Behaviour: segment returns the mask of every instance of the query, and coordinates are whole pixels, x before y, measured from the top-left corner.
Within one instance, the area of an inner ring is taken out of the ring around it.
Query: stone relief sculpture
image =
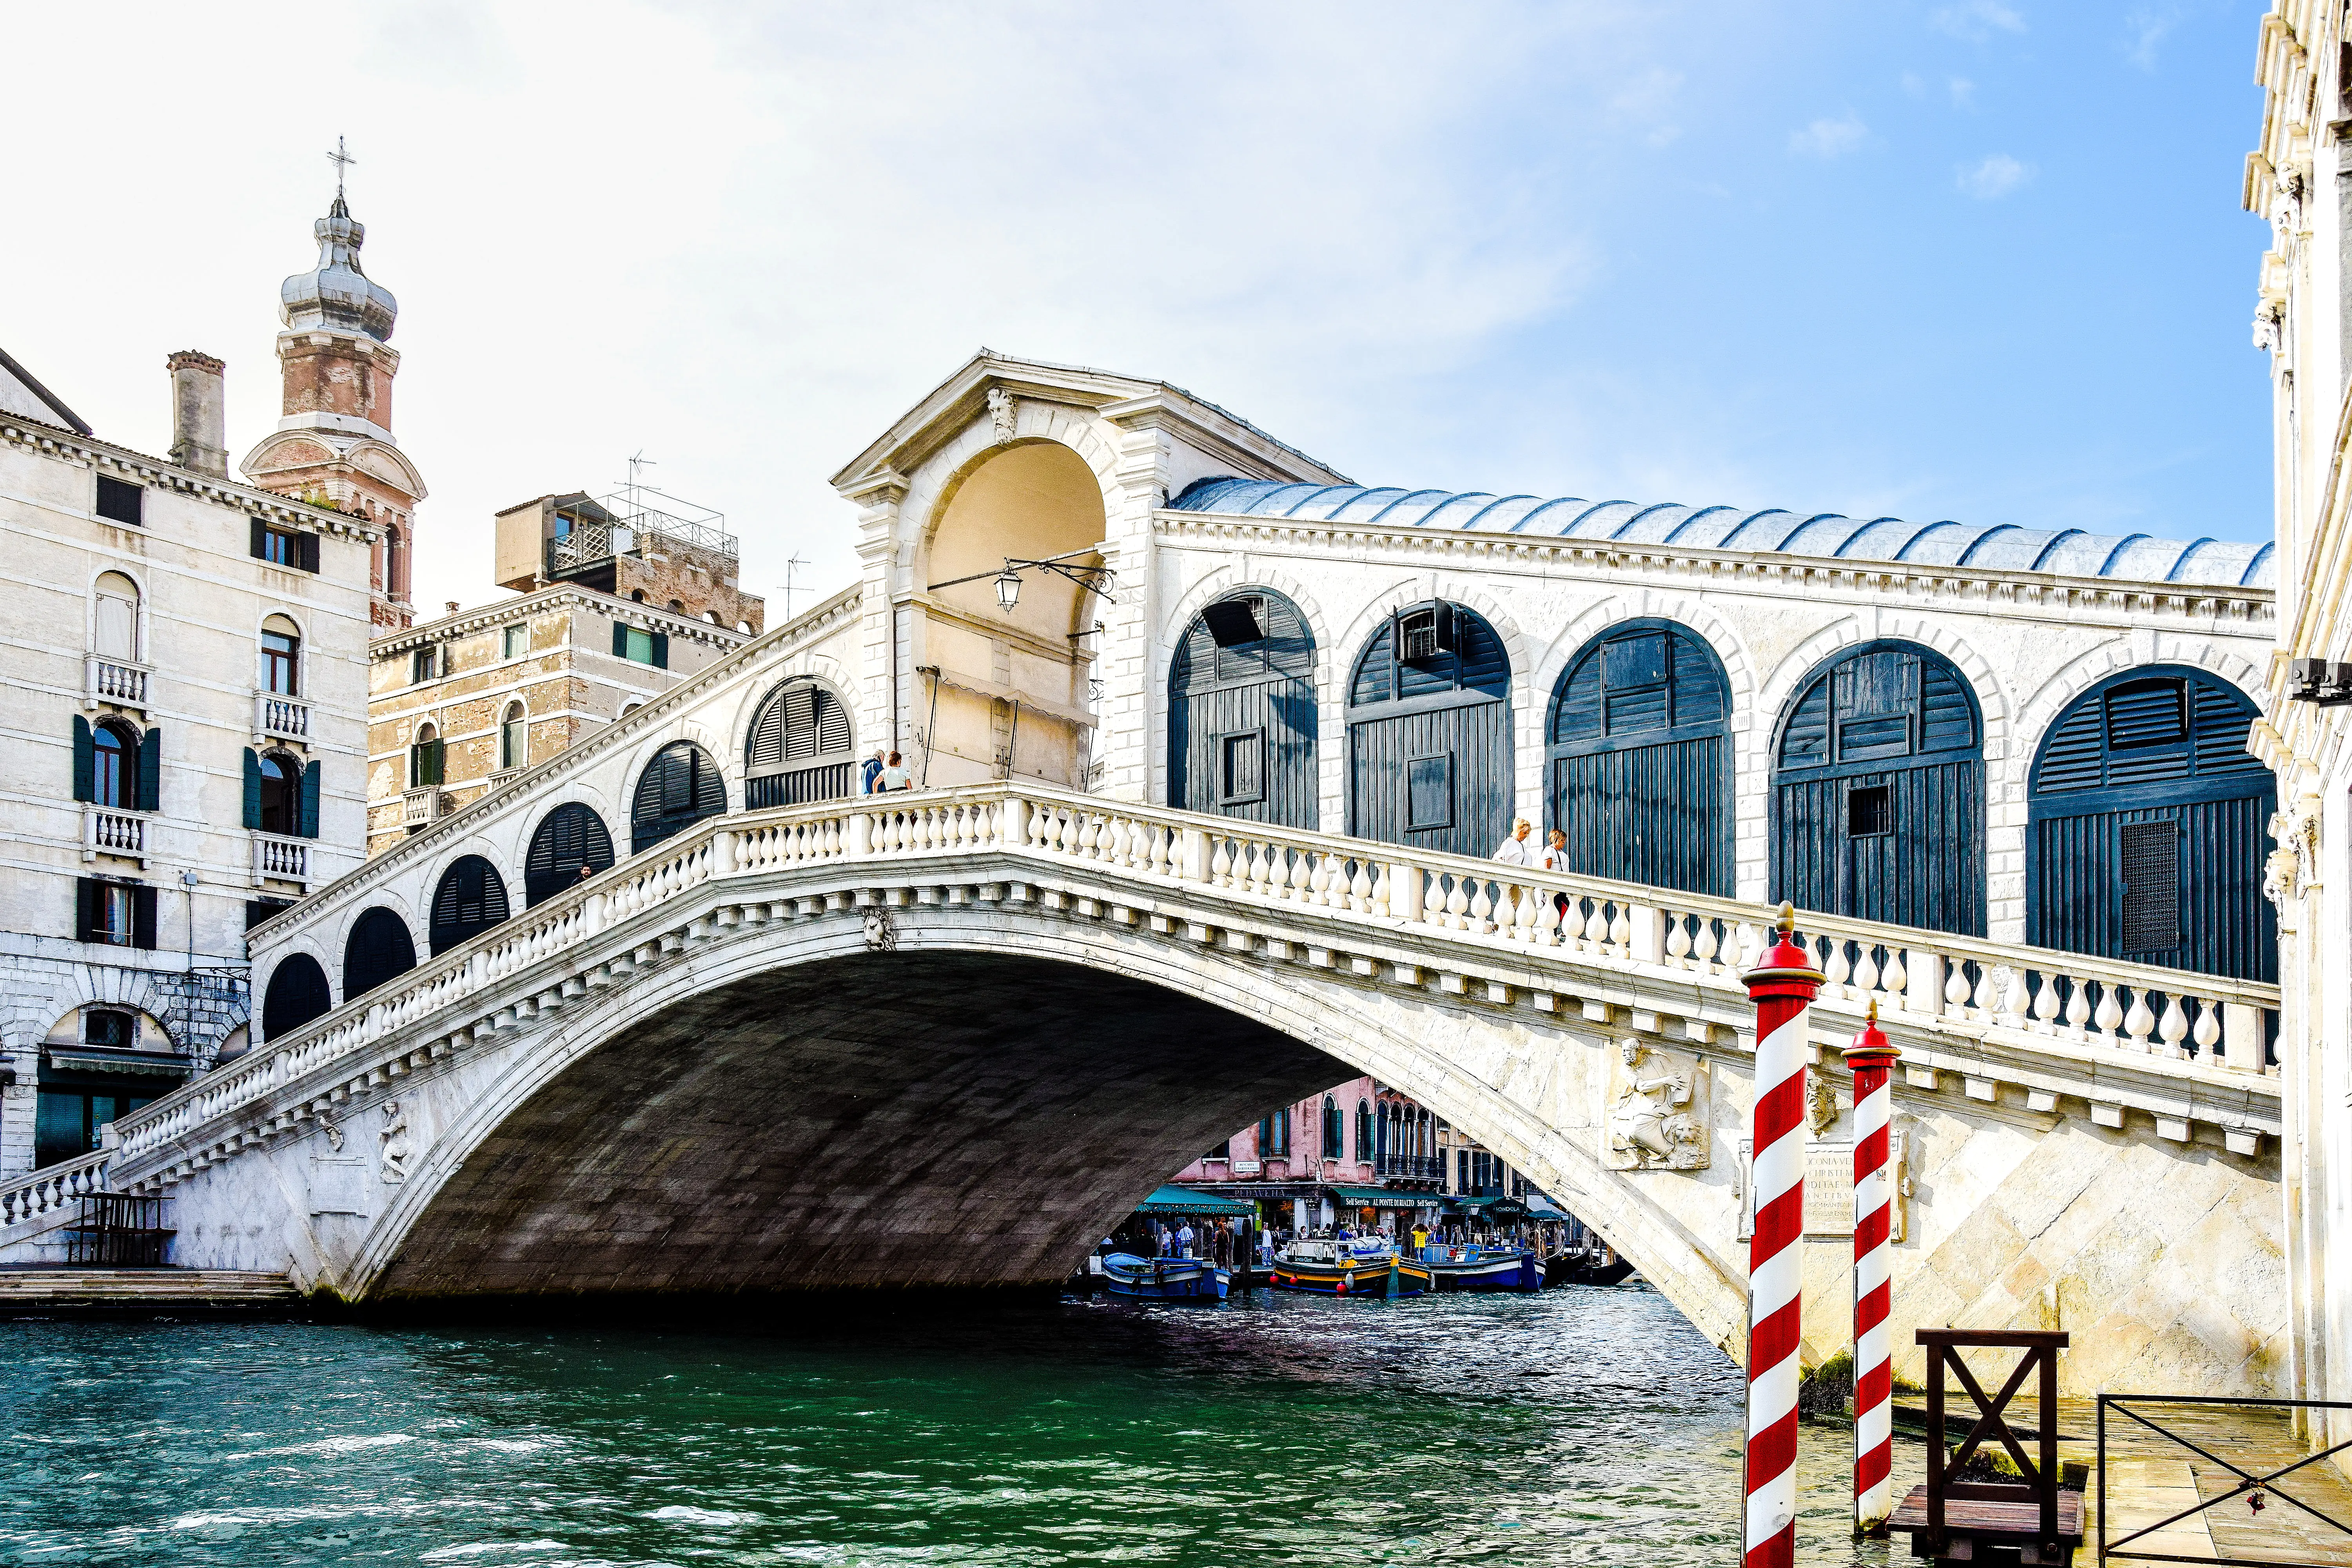
[[[1834,1125],[1840,1113],[1835,1083],[1817,1068],[1809,1067],[1806,1071],[1806,1117],[1811,1131],[1817,1135],[1825,1133]]]
[[[865,944],[872,951],[895,951],[898,942],[897,933],[891,913],[887,909],[876,908],[866,910],[863,922]]]
[[[1663,1050],[1641,1039],[1630,1037],[1620,1042],[1618,1061],[1612,1066],[1604,1163],[1612,1169],[1704,1169],[1709,1159],[1706,1068],[1697,1058]]]
[[[328,1111],[321,1110],[318,1114],[319,1124],[326,1138],[331,1151],[340,1153],[344,1145],[344,1135],[339,1123]]]
[[[1009,391],[1001,386],[988,391],[987,400],[994,442],[1000,446],[1016,438],[1016,422],[1014,398]]]
[[[379,1155],[380,1175],[387,1184],[404,1182],[407,1173],[407,1163],[413,1152],[407,1119],[400,1100],[386,1100],[383,1108],[385,1125],[380,1131],[381,1144]]]

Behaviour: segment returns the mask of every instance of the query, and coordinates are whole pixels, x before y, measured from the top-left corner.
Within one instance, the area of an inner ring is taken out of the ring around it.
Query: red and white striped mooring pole
[[[1853,1356],[1856,1531],[1874,1535],[1884,1533],[1891,1510],[1890,1180],[1890,1069],[1901,1054],[1878,1026],[1875,999],[1864,1027],[1843,1054],[1852,1072],[1854,1121],[1854,1344]]]
[[[1794,910],[1785,902],[1779,914],[1780,940],[1744,978],[1757,1009],[1751,1180],[1756,1209],[1750,1248],[1748,1417],[1743,1528],[1745,1568],[1791,1568],[1794,1557],[1804,1156],[1804,1075],[1809,1058],[1808,1008],[1823,979],[1808,952],[1793,942]]]

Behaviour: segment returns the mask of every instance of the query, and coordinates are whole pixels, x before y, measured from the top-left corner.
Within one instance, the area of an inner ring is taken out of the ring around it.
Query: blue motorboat
[[[1146,1258],[1126,1253],[1113,1253],[1103,1258],[1103,1270],[1109,1295],[1139,1300],[1182,1301],[1219,1301],[1228,1297],[1230,1272],[1207,1259],[1176,1257]]]
[[[1523,1247],[1484,1245],[1454,1246],[1432,1245],[1423,1249],[1423,1266],[1428,1270],[1433,1289],[1440,1292],[1539,1291],[1545,1285],[1545,1268],[1534,1251]]]

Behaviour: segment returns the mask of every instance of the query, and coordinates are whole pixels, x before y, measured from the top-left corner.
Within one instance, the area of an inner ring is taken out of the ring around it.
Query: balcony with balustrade
[[[102,705],[134,710],[144,715],[149,700],[151,670],[146,666],[127,660],[96,654],[85,655],[84,708],[93,710]]]
[[[269,880],[299,882],[307,885],[311,879],[311,842],[306,839],[256,833],[253,837],[253,880],[257,887]]]
[[[402,823],[404,827],[415,828],[428,826],[448,813],[446,795],[439,785],[409,789],[404,793]]]
[[[1444,1179],[1444,1156],[1381,1153],[1374,1158],[1375,1174],[1379,1179],[1389,1180],[1439,1183]]]
[[[148,818],[143,815],[92,805],[84,806],[82,858],[87,862],[103,855],[132,859],[143,867],[146,863]]]
[[[269,691],[257,691],[255,698],[254,734],[257,744],[272,740],[288,741],[307,744],[312,740],[312,710],[309,703],[296,697]]]

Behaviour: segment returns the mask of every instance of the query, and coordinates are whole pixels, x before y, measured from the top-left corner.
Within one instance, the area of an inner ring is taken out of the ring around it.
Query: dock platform
[[[0,1317],[47,1316],[108,1316],[148,1314],[267,1314],[290,1312],[301,1305],[301,1298],[284,1273],[171,1268],[100,1268],[71,1267],[0,1268]]]

